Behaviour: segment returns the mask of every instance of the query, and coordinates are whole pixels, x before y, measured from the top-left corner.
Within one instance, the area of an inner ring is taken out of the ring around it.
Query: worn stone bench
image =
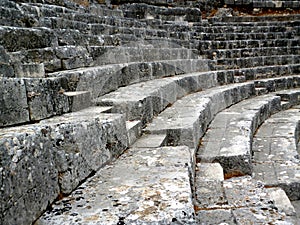
[[[242,224],[250,222],[254,224],[273,222],[277,221],[280,223],[297,223],[297,219],[294,207],[293,206],[283,190],[279,188],[265,188],[263,182],[252,179],[250,176],[245,176],[234,178],[224,180],[223,170],[219,163],[198,163],[196,168],[195,189],[195,211],[197,224],[220,224],[224,223],[231,224],[242,223]]]
[[[299,55],[273,55],[269,56],[255,56],[251,57],[233,58],[216,59],[216,64],[214,67],[215,70],[229,69],[244,68],[256,67],[261,66],[282,65],[287,65],[298,64],[300,63],[300,59]]]
[[[219,162],[222,166],[226,177],[244,175],[246,174],[251,175],[253,170],[252,168],[251,157],[252,152],[251,148],[252,138],[255,131],[262,122],[272,114],[280,110],[281,110],[280,97],[271,95],[272,96],[262,96],[243,101],[217,114],[208,128],[208,129],[201,141],[199,149],[197,153],[197,158],[199,162]]]
[[[198,41],[199,46],[199,50],[204,51],[208,49],[227,49],[246,48],[250,48],[271,47],[287,47],[285,46],[291,47],[295,47],[299,46],[300,39],[277,39],[275,40],[236,40],[216,41]]]
[[[0,131],[1,181],[1,220],[6,224],[30,224],[56,199],[65,194],[69,193],[89,176],[121,154],[128,146],[128,136],[124,116],[117,114],[104,114],[107,108],[93,107],[75,113],[67,114],[49,119],[36,124],[11,127],[12,128],[2,128]]]
[[[137,45],[137,47],[109,46],[88,46],[87,48],[82,46],[74,46],[71,45],[67,46],[49,47],[41,49],[35,49],[25,50],[9,53],[10,58],[15,70],[14,73],[16,77],[21,77],[26,65],[43,64],[45,71],[40,74],[40,78],[46,76],[45,72],[48,73],[64,70],[74,69],[83,67],[98,66],[110,64],[114,64],[138,62],[147,62],[165,60],[194,59],[198,59],[199,57],[196,50],[181,48],[156,48],[150,45],[145,46],[143,45]],[[18,64],[21,68],[18,70]]]
[[[210,49],[203,52],[208,58],[213,59],[239,58],[254,57],[262,56],[291,55],[299,55],[300,53],[300,47],[297,46],[293,47],[286,47],[282,46],[284,47],[267,47],[246,49],[242,48],[232,49]]]
[[[179,222],[186,224],[194,224],[194,210],[193,206],[190,179],[189,175],[192,169],[192,155],[188,147],[184,146],[178,147],[146,148],[133,148],[123,155],[115,162],[100,170],[97,174],[82,185],[71,195],[54,205],[52,210],[45,213],[36,223],[40,225],[45,224],[67,224],[81,222],[111,224],[123,223],[136,224],[175,224]]]
[[[291,200],[300,200],[299,189],[300,185],[299,164],[299,154],[297,149],[297,145],[299,140],[299,107],[294,108],[283,111],[272,116],[261,125],[253,139],[253,164],[254,178],[256,179],[263,180],[267,186],[274,187],[281,187],[286,193]]]

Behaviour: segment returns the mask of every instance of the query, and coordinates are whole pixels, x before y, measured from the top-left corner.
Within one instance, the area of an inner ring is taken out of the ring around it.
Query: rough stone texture
[[[174,103],[176,99],[184,96],[189,93],[194,92],[217,85],[217,82],[214,73],[195,73],[191,74],[188,74],[171,78],[156,79],[151,81],[143,82],[120,88],[116,91],[105,95],[94,101],[100,105],[106,105],[113,106],[112,112],[125,113],[127,120],[141,120],[143,125],[152,120],[152,118],[169,105]]]
[[[299,200],[299,184],[300,178],[299,155],[297,147],[297,144],[299,140],[299,109],[290,109],[274,115],[263,124],[258,131],[253,141],[253,146],[254,178],[263,180],[268,186],[278,186],[283,189],[291,200]]]
[[[3,27],[0,27],[0,45],[2,45],[6,50],[10,52],[17,51],[24,49],[41,48],[53,46],[57,45],[57,37],[54,36],[53,32],[49,29],[42,28],[36,29],[28,28],[6,27],[1,26]],[[15,39],[18,38],[17,40]]]
[[[28,125],[20,127],[2,129],[0,134],[1,158],[0,170],[1,174],[1,224],[30,224],[47,208],[49,203],[53,202],[60,194],[68,194],[90,175],[121,154],[128,146],[128,139],[125,125],[125,121],[122,115],[114,114],[104,114],[100,112],[107,110],[106,108],[94,107],[74,113],[66,114],[62,116],[49,119],[34,125]]]
[[[167,21],[181,21],[196,22],[200,22],[201,20],[201,12],[199,9],[195,8],[191,8],[177,7],[172,8],[162,7],[152,6],[145,4],[142,3],[138,4],[127,4],[121,7],[124,11],[124,15],[125,17],[129,17],[141,19],[161,19]]]
[[[280,110],[280,98],[276,96],[266,96],[258,97],[241,102],[216,115],[206,134],[202,140],[197,157],[202,161],[207,161],[209,162],[216,161],[220,162],[223,167],[226,176],[234,176],[240,174],[247,174],[251,175],[252,171],[251,159],[252,149],[252,139],[255,131],[262,122],[272,114]]]
[[[90,92],[85,91],[82,91],[78,92],[64,92],[63,94],[67,96],[70,109],[71,112],[73,112],[81,110],[89,107],[93,105],[92,104],[91,96]]]
[[[39,64],[34,63],[28,63],[30,64],[26,64],[16,65],[14,66],[15,74],[16,77],[20,77],[20,78],[24,77],[31,78],[29,77],[36,78],[44,78],[45,76],[45,70],[44,65],[43,63]]]
[[[27,94],[24,80],[16,78],[10,78],[0,77],[0,127],[16,124],[24,123],[29,121],[29,112],[28,108],[29,108],[27,101]]]
[[[101,167],[120,155],[128,146],[128,140],[125,121],[122,115],[114,114],[104,114],[100,113],[104,110],[100,107],[93,107],[73,113],[63,115],[59,117],[55,117],[41,122],[43,124],[53,124],[55,127],[55,131],[51,135],[53,144],[54,142],[53,150],[55,154],[57,166],[60,173],[59,180],[62,193],[69,193],[83,180],[93,172],[97,171]]]
[[[156,148],[167,145],[166,144],[166,135],[155,135],[148,134],[144,135],[134,143],[133,148]]]
[[[294,224],[295,221],[293,217],[289,217],[282,210],[283,207],[287,207],[293,210],[293,207],[283,191],[281,197],[288,201],[279,203],[278,198],[274,198],[274,193],[264,187],[262,182],[254,180],[249,176],[242,176],[244,177],[233,178],[225,180],[216,188],[211,187],[206,189],[206,195],[209,199],[212,195],[216,199],[218,196],[223,202],[212,202],[209,206],[209,204],[204,207],[196,207],[196,212],[197,224],[214,224],[218,223],[237,224],[266,224],[270,223],[279,224]],[[200,186],[202,179],[196,182],[196,188],[200,182]],[[276,199],[277,203],[274,203],[274,199]],[[279,205],[280,209],[277,208]]]
[[[115,64],[98,67],[84,68],[68,71],[59,72],[50,74],[51,77],[58,77],[65,78],[67,81],[69,91],[90,91],[94,99],[117,89],[120,87],[149,80],[156,78],[195,72],[198,71],[208,71],[209,69],[207,64],[207,60],[199,59],[183,59],[181,60],[167,60],[159,62],[144,63]]]
[[[29,224],[37,218],[47,207],[49,202],[54,201],[59,194],[58,173],[55,163],[55,159],[52,150],[52,145],[49,134],[52,130],[46,125],[44,126],[26,126],[13,128],[1,129],[0,148],[0,156],[1,162],[0,166],[1,174],[1,211],[0,215],[1,223],[10,225],[17,224]]]
[[[65,224],[78,223],[93,224],[97,223],[104,224],[194,224],[194,211],[192,201],[192,197],[189,174],[192,168],[192,156],[190,150],[184,146],[182,147],[167,147],[159,148],[131,149],[112,164],[100,170],[96,175],[80,187],[68,197],[63,200],[58,202],[53,206],[53,210],[46,212],[37,223],[38,225],[47,224]]]
[[[60,78],[49,78],[45,79],[33,78],[28,79],[24,79],[26,86],[27,95],[28,99],[28,104],[30,116],[30,121],[35,121],[51,117],[51,116],[58,115],[69,112],[70,111],[70,107],[67,96],[63,94],[64,92],[64,80]]]
[[[0,45],[0,76],[3,77],[14,77],[14,70],[12,66],[11,65],[11,59],[9,55],[7,53],[3,46]]]
[[[146,131],[155,134],[162,133],[166,133],[168,138],[168,143],[174,145],[187,145],[194,149],[198,146],[199,138],[202,137],[211,121],[216,114],[227,107],[244,99],[249,98],[254,92],[254,88],[253,83],[248,83],[229,85],[225,87],[217,87],[201,92],[189,95],[177,101],[170,107],[165,110],[155,118],[154,118],[152,123],[147,126]]]
[[[126,128],[128,133],[129,145],[130,146],[135,143],[137,139],[141,136],[142,130],[142,126],[141,121],[137,120],[138,121],[126,121]]]

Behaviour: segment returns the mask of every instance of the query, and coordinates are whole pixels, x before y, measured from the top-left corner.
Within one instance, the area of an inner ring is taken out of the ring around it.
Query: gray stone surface
[[[52,130],[47,125],[41,126],[36,126],[25,126],[13,128],[5,128],[0,130],[0,150],[1,192],[0,223],[9,225],[18,224],[29,224],[35,220],[47,207],[49,202],[55,201],[59,193],[58,172],[56,165],[49,134]]]
[[[81,91],[77,92],[64,92],[63,94],[67,96],[70,109],[71,112],[79,111],[79,110],[87,108],[91,106],[92,106],[92,101],[90,92],[86,91]]]
[[[30,224],[57,198],[61,195],[70,193],[75,188],[85,179],[99,169],[120,155],[128,146],[128,139],[124,117],[118,114],[109,114],[101,113],[108,108],[95,107],[45,120],[37,124],[10,128],[1,129],[0,140],[0,154],[1,162],[0,166],[1,176],[1,224]]]
[[[207,186],[207,192],[204,198],[208,204],[203,207],[196,207],[196,214],[197,224],[219,224],[223,223],[228,224],[266,224],[270,223],[279,224],[295,224],[294,217],[286,214],[288,208],[293,210],[293,207],[283,191],[280,189],[277,191],[281,191],[281,198],[286,200],[284,201],[279,201],[275,192],[271,192],[276,190],[271,190],[264,188],[264,184],[251,178],[250,176],[243,176],[241,177],[233,178],[225,180],[216,187],[212,186]],[[212,198],[217,199],[218,195],[222,201],[215,201],[209,202]],[[202,180],[196,181],[196,187],[200,182],[200,186]],[[207,195],[208,192],[211,195]]]
[[[26,83],[27,98],[30,116],[30,121],[37,121],[43,119],[48,118],[55,115],[60,115],[66,113],[70,111],[70,105],[67,96],[63,94],[64,90],[63,79],[59,78],[49,78],[45,79],[39,78],[31,78],[29,79],[24,79],[25,85]]]
[[[126,127],[128,135],[129,142],[129,146],[133,145],[140,137],[142,132],[142,126],[141,121],[137,120],[135,121],[126,121]]]
[[[160,114],[146,127],[146,131],[154,134],[161,133],[167,133],[168,139],[168,144],[177,145],[183,144],[189,146],[194,149],[198,146],[199,138],[203,136],[209,124],[217,113],[229,106],[253,95],[254,88],[253,83],[249,83],[237,84],[220,87],[210,88],[209,90],[189,95],[177,101],[170,107],[165,110]]]
[[[299,200],[299,193],[300,170],[299,163],[299,155],[297,146],[299,139],[299,109],[294,108],[277,113],[269,118],[258,130],[253,141],[253,146],[254,178],[262,180],[269,186],[281,187],[286,193],[291,200]]]
[[[11,59],[9,55],[7,53],[3,46],[0,46],[0,76],[3,77],[14,77],[14,70],[12,66],[11,65]]]
[[[90,91],[93,98],[96,98],[110,92],[118,89],[119,87],[152,79],[157,78],[199,71],[208,71],[209,69],[207,64],[207,60],[199,59],[183,59],[179,60],[167,60],[148,63],[115,64],[97,67],[84,68],[68,71],[52,73],[48,76],[55,77],[64,77],[68,82],[68,90],[73,91]],[[157,66],[163,69],[160,73],[156,70]]]
[[[125,113],[127,120],[141,120],[143,125],[152,120],[152,118],[169,105],[174,103],[176,99],[184,96],[189,93],[215,86],[217,83],[214,73],[194,73],[188,74],[170,78],[156,79],[151,81],[143,82],[120,88],[116,91],[105,95],[96,100],[96,104],[113,106],[112,112]]]
[[[249,99],[241,102],[217,114],[216,116],[210,125],[205,135],[202,139],[197,155],[198,160],[205,162],[212,162],[219,161],[224,170],[225,176],[229,177],[246,174],[252,175],[252,165],[251,161],[252,151],[252,139],[255,132],[259,125],[273,113],[277,112],[280,108],[280,97],[271,95]]]
[[[123,155],[115,162],[99,171],[96,176],[90,179],[76,190],[68,197],[56,203],[51,211],[47,211],[37,222],[38,225],[47,224],[70,224],[74,223],[95,224],[186,224],[194,224],[194,209],[193,207],[189,173],[192,168],[191,162],[192,158],[191,152],[186,146],[181,147],[171,147],[136,149],[130,149],[127,153]]]
[[[0,77],[0,127],[28,122],[29,120],[29,107],[27,101],[27,95],[25,83],[23,79],[14,78],[10,78]]]
[[[146,134],[141,137],[141,138],[137,140],[132,147],[135,148],[154,148],[161,147],[166,145],[166,135],[156,135]]]

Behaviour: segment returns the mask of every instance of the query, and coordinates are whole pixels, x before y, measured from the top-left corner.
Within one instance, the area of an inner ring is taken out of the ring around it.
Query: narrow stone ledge
[[[190,174],[192,167],[192,156],[189,148],[185,146],[177,147],[145,148],[131,149],[123,155],[115,162],[102,169],[92,178],[82,185],[69,196],[54,204],[52,210],[45,213],[37,222],[38,225],[70,224],[74,223],[115,225],[116,224],[135,224],[139,225],[146,224],[194,224],[194,212],[190,182]]]

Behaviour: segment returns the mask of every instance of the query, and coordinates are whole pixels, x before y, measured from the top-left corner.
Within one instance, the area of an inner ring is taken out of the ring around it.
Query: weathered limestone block
[[[237,175],[252,174],[253,169],[251,161],[252,147],[252,141],[254,133],[260,124],[265,120],[273,113],[277,112],[280,108],[280,98],[277,96],[265,96],[261,97],[258,97],[241,102],[217,114],[210,126],[210,128],[202,140],[198,155],[200,160],[210,162],[217,161],[222,165],[225,174],[230,177]]]
[[[14,77],[14,70],[11,64],[11,59],[9,55],[7,53],[3,47],[3,46],[0,45],[0,76],[3,77]]]
[[[87,108],[93,105],[92,104],[91,96],[90,92],[84,91],[80,91],[78,92],[64,92],[64,96],[65,94],[68,98],[68,100],[70,111],[71,112],[79,111],[79,110]]]
[[[26,88],[24,80],[17,78],[9,78],[1,77],[0,80],[0,127],[16,124],[28,122],[30,118],[29,117],[29,107],[27,101],[27,95]]]
[[[14,66],[15,74],[16,77],[25,78],[44,78],[45,76],[45,70],[44,65],[43,63],[37,64],[39,63],[28,63],[26,64],[17,64]]]
[[[93,107],[73,113],[63,115],[59,117],[55,117],[41,122],[41,124],[48,124],[52,127],[53,125],[53,132],[50,134],[54,152],[56,165],[59,172],[59,182],[62,193],[69,193],[83,180],[92,173],[96,171],[114,158],[118,157],[128,146],[128,140],[125,121],[122,115],[114,114],[99,114],[103,111],[101,107]]]
[[[54,156],[52,150],[52,145],[49,134],[52,130],[47,125],[43,126],[38,126],[31,125],[19,127],[0,129],[0,155],[1,187],[0,191],[1,195],[1,209],[0,223],[9,225],[20,224],[30,224],[47,208],[48,204],[56,199],[59,193],[58,176],[58,172],[56,168]]]
[[[24,49],[43,48],[57,45],[57,38],[51,30],[46,28],[41,28],[37,29],[29,28],[6,27],[5,27],[1,27],[0,30],[0,45],[2,45],[7,51],[11,52],[18,51]]]
[[[28,79],[24,79],[26,86],[27,95],[28,99],[28,104],[30,115],[30,120],[33,121],[44,119],[55,115],[59,115],[63,113],[69,112],[70,108],[67,96],[63,95],[64,91],[63,79],[59,78],[47,78],[43,79],[35,78],[30,78]]]
[[[102,111],[108,110],[100,107],[87,108],[88,109],[45,120],[37,124],[11,128],[5,128],[0,131],[0,145],[1,203],[0,211],[1,224],[30,224],[37,219],[44,210],[61,194],[68,194],[84,180],[90,175],[120,155],[128,146],[128,139],[124,117],[118,114],[103,114]]]
[[[155,118],[152,123],[147,126],[146,130],[151,133],[162,133],[167,132],[169,143],[174,145],[183,144],[190,146],[191,148],[195,148],[198,144],[198,140],[204,133],[208,125],[215,114],[232,104],[247,98],[254,94],[254,85],[251,83],[245,83],[223,87],[210,88],[209,90],[193,94],[179,100],[172,105]]]
[[[111,224],[135,224],[139,225],[144,224],[194,224],[194,212],[189,174],[192,168],[192,156],[190,150],[185,146],[177,147],[145,148],[131,149],[110,165],[102,169],[92,178],[82,185],[68,197],[62,201],[58,202],[51,211],[46,212],[37,222],[38,225],[47,224],[64,224],[77,223],[74,221],[85,221],[86,223]],[[63,203],[69,203],[69,208]],[[76,202],[71,200],[76,198]]]
[[[290,109],[278,113],[269,118],[259,129],[253,140],[253,155],[254,175],[255,179],[263,179],[267,186],[280,186],[291,200],[298,200],[300,196],[298,191],[300,186],[300,178],[299,155],[297,145],[299,138],[299,109]]]

